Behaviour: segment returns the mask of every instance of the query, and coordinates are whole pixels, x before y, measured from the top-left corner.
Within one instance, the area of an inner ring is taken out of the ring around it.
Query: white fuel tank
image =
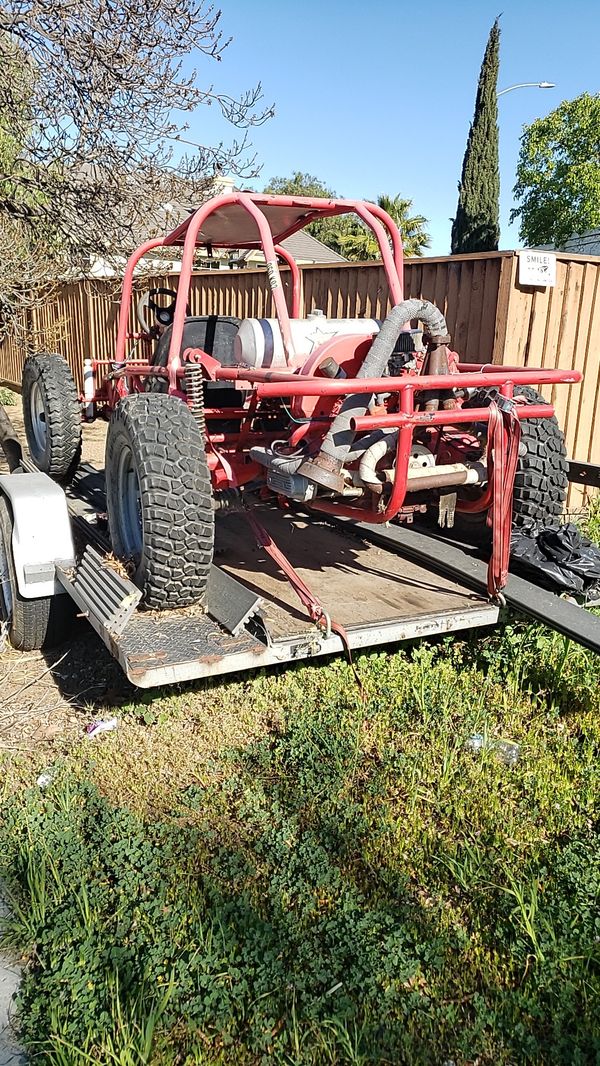
[[[286,367],[286,362],[281,331],[277,319],[248,318],[242,321],[234,341],[234,356],[236,362],[253,368]],[[380,327],[380,322],[373,319],[328,319],[321,313],[314,313],[303,319],[290,319],[291,333],[295,355],[306,358],[311,354],[314,349],[336,335],[343,334],[357,334],[369,336],[378,332]]]

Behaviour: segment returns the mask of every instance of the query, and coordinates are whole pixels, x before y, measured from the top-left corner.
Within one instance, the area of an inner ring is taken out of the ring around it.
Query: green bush
[[[16,406],[18,402],[18,395],[12,390],[5,387],[0,387],[0,405],[7,406]]]

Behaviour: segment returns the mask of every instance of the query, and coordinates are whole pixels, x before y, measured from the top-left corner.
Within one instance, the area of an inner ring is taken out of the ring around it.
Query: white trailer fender
[[[45,474],[40,472],[20,472],[0,476],[0,491],[9,501],[13,517],[13,531],[12,544],[14,563],[19,592],[24,599],[32,599],[45,597],[64,592],[55,575],[56,564],[69,568],[75,565],[74,549],[70,522],[65,494],[61,487]]]

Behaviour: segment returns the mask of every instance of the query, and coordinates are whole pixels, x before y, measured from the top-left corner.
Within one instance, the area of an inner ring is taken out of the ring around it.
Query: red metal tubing
[[[283,259],[290,269],[292,281],[292,302],[291,317],[297,319],[300,315],[301,280],[299,269],[295,260],[291,254],[284,248],[280,245],[275,245],[275,251],[279,257]]]
[[[368,205],[357,202],[355,208],[356,213],[374,233],[378,242],[389,286],[391,299],[394,306],[403,301],[403,272],[399,269],[398,256],[402,264],[402,245],[398,250],[398,242],[394,241],[394,257],[391,252],[383,222],[389,233],[394,233],[394,227],[388,215],[380,209],[373,210],[373,205]],[[374,216],[379,213],[379,218]]]
[[[489,421],[489,408],[460,408],[449,411],[440,411],[433,413],[415,412],[407,416],[399,412],[391,414],[376,416],[365,416],[357,418],[351,420],[351,429],[357,432],[368,431],[374,429],[390,429],[397,428],[408,422],[415,426],[437,426],[458,425],[463,423]],[[516,404],[515,412],[520,419],[551,417],[554,413],[554,406],[549,404]]]
[[[502,373],[486,374],[484,380],[480,374],[415,375],[402,378],[387,377],[379,378],[332,379],[302,376],[301,380],[296,374],[296,380],[274,381],[257,385],[258,398],[280,398],[309,395],[324,396],[343,396],[351,394],[393,392],[403,393],[409,391],[414,392],[460,388],[478,388],[485,382],[485,387],[502,386],[513,384],[574,384],[580,382],[583,375],[578,371],[546,370],[525,369],[516,374]]]

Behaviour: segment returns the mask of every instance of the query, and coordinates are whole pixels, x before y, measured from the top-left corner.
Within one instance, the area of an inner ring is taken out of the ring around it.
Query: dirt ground
[[[128,682],[97,636],[83,620],[76,620],[70,639],[64,644],[43,652],[18,652],[5,645],[0,652],[0,752],[26,750],[42,745],[56,745],[82,734],[87,722],[113,712],[114,707],[136,699],[136,691]],[[83,459],[103,467],[106,423],[98,422],[84,428]],[[16,406],[8,406],[6,410],[21,441],[25,441],[20,398]],[[3,453],[0,449],[0,473],[8,472]]]

